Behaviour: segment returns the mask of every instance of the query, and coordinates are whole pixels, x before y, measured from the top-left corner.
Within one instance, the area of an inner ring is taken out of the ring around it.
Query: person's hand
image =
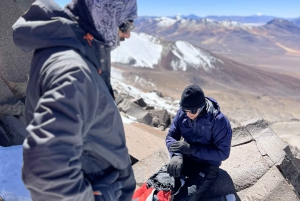
[[[191,150],[192,151],[190,146],[191,145],[184,141],[178,141],[176,142],[175,142],[171,145],[169,149],[171,152],[185,154],[191,154]]]
[[[179,177],[180,176],[183,165],[183,160],[182,156],[176,156],[178,155],[174,156],[173,156],[170,161],[168,165],[167,166],[167,172],[168,172],[170,176],[177,177]]]
[[[122,183],[119,181],[117,181],[118,177],[119,177],[119,173],[118,171],[114,171],[100,180],[94,184],[92,185],[94,193],[95,199],[95,201],[118,201],[121,195],[122,191],[121,192],[122,187]]]

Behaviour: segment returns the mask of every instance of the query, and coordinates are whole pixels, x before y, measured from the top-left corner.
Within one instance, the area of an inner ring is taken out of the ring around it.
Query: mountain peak
[[[293,24],[289,21],[284,19],[278,18],[276,18],[272,20],[267,23],[269,25],[281,25],[279,26],[285,25],[289,25]]]

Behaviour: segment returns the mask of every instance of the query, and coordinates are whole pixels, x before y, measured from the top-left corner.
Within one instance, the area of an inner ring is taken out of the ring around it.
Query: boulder
[[[24,112],[25,107],[24,103],[18,98],[14,95],[8,86],[3,79],[0,79],[0,118],[3,117],[11,115],[19,115],[23,110]]]
[[[298,201],[299,199],[293,190],[277,168],[275,166],[271,167],[269,171],[264,175],[252,186],[239,192],[238,193],[238,197],[239,196],[241,200],[264,200],[269,201],[273,200],[280,201]]]
[[[300,201],[300,171],[299,164],[294,156],[289,146],[279,138],[263,119],[254,119],[233,128],[233,132],[231,152],[229,159],[223,162],[220,168],[219,177],[205,195],[204,200],[209,201],[219,201],[225,199],[220,197],[229,194],[235,194],[237,200],[254,201],[268,201],[272,200],[281,201]],[[153,174],[169,161],[167,149],[162,149],[135,163],[133,167],[139,186],[143,183]]]
[[[135,178],[138,186],[140,186],[152,175],[157,172],[160,168],[168,163],[169,159],[169,155],[167,150],[165,149],[167,148],[162,148],[136,163],[133,167]]]
[[[131,100],[131,101],[141,107],[146,107],[147,106],[147,102],[146,104],[144,100],[143,99],[143,98],[139,97],[140,98],[135,98]]]
[[[165,109],[161,109],[163,110],[154,110],[150,112],[152,113],[150,113],[153,119],[152,120],[151,124],[153,127],[157,127],[161,129],[159,130],[165,130],[165,129],[170,123],[170,116],[167,110]]]
[[[7,116],[0,119],[0,146],[6,147],[9,146],[15,145],[19,145],[23,144],[23,142],[27,135],[25,124],[14,116]]]
[[[119,103],[118,107],[120,111],[125,113],[125,114],[130,116],[135,117],[138,122],[143,123],[149,125],[151,124],[152,118],[150,114],[146,110],[131,101],[132,100],[125,99],[123,101]]]

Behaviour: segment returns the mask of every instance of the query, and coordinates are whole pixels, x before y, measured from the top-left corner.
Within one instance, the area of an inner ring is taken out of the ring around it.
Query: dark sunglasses
[[[191,110],[182,109],[183,112],[186,113],[196,114],[198,111],[199,109],[200,112],[204,109],[205,105],[203,107]]]
[[[119,30],[124,33],[127,33],[132,31],[135,27],[133,23],[135,22],[132,20],[128,20],[124,21],[119,27]]]

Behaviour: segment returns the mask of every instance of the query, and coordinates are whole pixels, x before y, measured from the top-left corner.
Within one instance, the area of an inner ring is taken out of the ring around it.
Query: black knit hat
[[[180,104],[182,109],[186,109],[191,110],[197,109],[203,107],[205,104],[206,103],[204,94],[201,88],[197,85],[191,85],[187,87],[186,87],[183,92],[181,97],[181,101]]]

